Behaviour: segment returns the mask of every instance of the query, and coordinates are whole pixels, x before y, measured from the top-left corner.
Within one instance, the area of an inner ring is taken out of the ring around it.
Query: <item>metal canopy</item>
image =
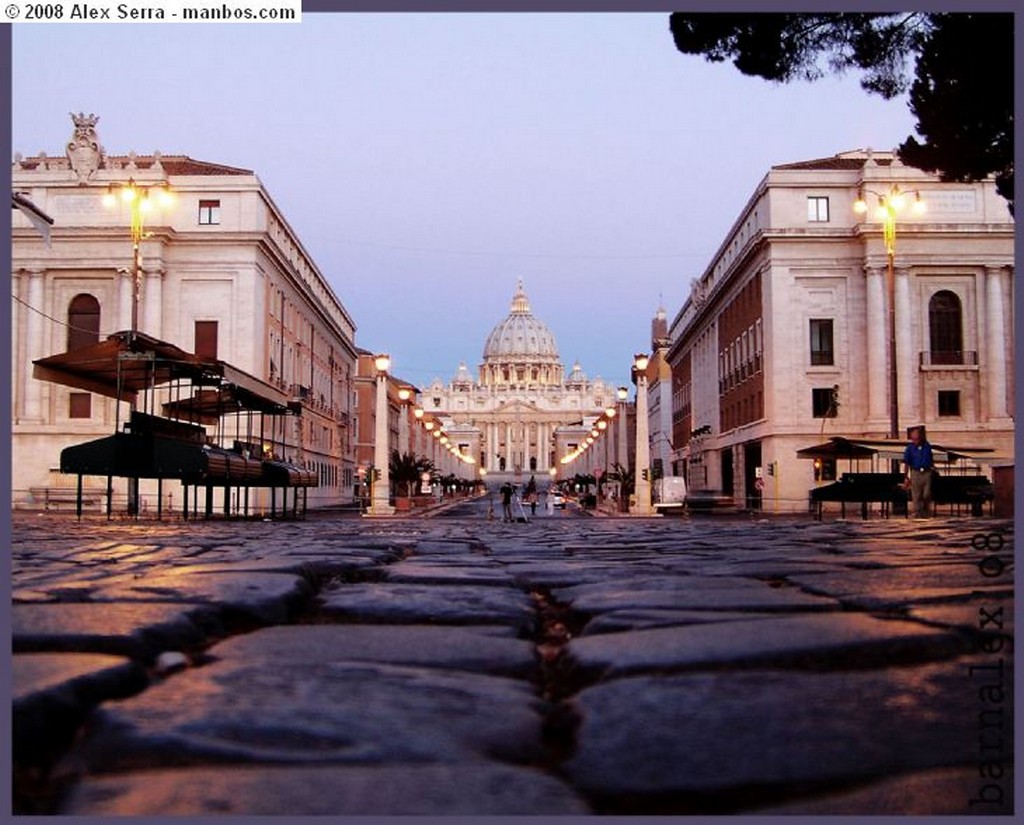
[[[853,439],[835,436],[829,442],[797,450],[797,457],[805,459],[836,459],[840,458],[857,459],[862,458],[903,459],[906,442],[889,439]],[[946,446],[930,442],[937,460],[949,463],[960,460],[980,461],[987,455],[994,459],[994,449],[985,447],[971,446]],[[945,459],[940,458],[944,453]]]
[[[195,387],[212,387],[215,398],[222,399],[224,406],[218,407],[210,403],[210,392],[200,390],[194,397],[164,407],[182,411],[182,416],[196,418],[244,409],[276,414],[288,414],[288,397],[275,387],[222,361],[200,358],[171,344],[140,333],[120,331],[95,344],[34,361],[34,378],[92,392],[135,404],[139,392],[177,380],[187,380]]]

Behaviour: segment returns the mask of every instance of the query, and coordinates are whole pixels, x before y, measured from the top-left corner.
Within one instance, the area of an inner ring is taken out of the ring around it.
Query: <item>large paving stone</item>
[[[532,603],[526,593],[517,590],[488,586],[367,583],[363,584],[345,584],[322,594],[323,601],[321,609],[324,615],[337,619],[365,622],[441,624],[472,624],[507,623],[526,634],[533,628],[535,617]]]
[[[25,653],[13,656],[11,662],[12,697],[16,702],[36,693],[58,689],[73,682],[79,682],[91,678],[97,681],[109,680],[113,674],[132,671],[130,664],[124,657],[114,655],[79,653]]]
[[[584,815],[590,810],[567,786],[549,776],[530,769],[484,763],[380,766],[234,767],[220,766],[214,771],[206,769],[153,770],[85,780],[74,789],[60,814],[80,816],[189,816],[220,815],[333,816]]]
[[[616,799],[671,799],[679,812],[704,813],[711,799],[734,810],[753,808],[764,794],[777,800],[781,788],[795,793],[823,784],[886,777],[902,772],[977,763],[977,698],[966,678],[966,664],[961,661],[912,667],[828,673],[772,671],[726,672],[622,679],[585,690],[574,700],[582,717],[577,752],[565,766],[566,775],[577,787],[600,797],[614,809]],[[901,813],[900,808],[872,813]]]
[[[765,582],[732,577],[668,576],[653,578],[637,578],[621,574],[606,582],[554,589],[553,594],[558,601],[571,603],[575,610],[586,613],[597,613],[622,609],[639,608],[773,611],[826,610],[837,608],[836,601],[827,597],[805,593],[795,587],[773,587]]]
[[[828,613],[662,628],[596,635],[570,641],[569,652],[584,670],[614,675],[644,671],[668,671],[727,665],[780,663],[824,666],[874,663],[880,660],[920,659],[966,651],[969,645],[962,637],[913,622],[878,619],[855,613]]]
[[[49,602],[38,604],[15,604],[12,609],[13,648],[17,652],[55,650],[119,654],[140,658],[150,658],[164,650],[178,650],[207,643],[212,636],[225,633],[214,606],[192,606],[175,603],[85,603],[61,604]]]
[[[501,626],[453,627],[334,624],[330,625],[306,625],[265,628],[224,641],[211,648],[210,653],[218,659],[228,661],[264,661],[271,667],[350,661],[366,661],[472,671],[493,674],[526,676],[536,667],[533,643],[514,638],[510,628]]]
[[[459,564],[430,562],[418,559],[398,562],[386,568],[385,576],[388,581],[398,583],[467,584],[513,587],[517,585],[508,572],[492,561],[485,561],[481,563],[464,562],[460,560]]]
[[[287,621],[296,606],[308,600],[312,595],[311,586],[303,577],[292,574],[209,572],[201,566],[188,566],[156,573],[127,582],[123,579],[97,589],[91,597],[96,601],[173,601],[212,604],[241,613],[268,624]]]
[[[758,620],[768,618],[777,618],[779,614],[762,614],[732,611],[649,609],[632,609],[602,613],[587,623],[579,636],[584,637],[610,633],[666,627],[677,627],[718,622]]]
[[[537,701],[529,685],[512,679],[461,672],[372,663],[278,660],[269,658],[227,660],[179,673],[130,699],[106,706],[93,725],[93,735],[78,746],[76,756],[87,769],[120,770],[173,765],[236,762],[308,763],[337,762],[370,764],[472,761],[483,756],[522,763],[538,760],[543,753]]]

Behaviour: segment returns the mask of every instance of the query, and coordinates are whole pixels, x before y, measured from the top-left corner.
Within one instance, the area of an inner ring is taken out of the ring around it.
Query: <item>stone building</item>
[[[912,424],[925,424],[931,441],[949,446],[982,447],[1012,457],[1014,380],[1013,317],[1014,225],[1005,201],[996,194],[994,182],[943,183],[934,175],[902,165],[891,152],[852,151],[832,157],[772,167],[757,187],[671,324],[674,472],[687,475],[691,490],[721,490],[742,504],[773,510],[806,511],[809,491],[847,468],[797,458],[796,451],[836,436],[882,439],[889,437],[891,414],[886,281],[890,262],[881,219],[872,212],[880,196],[889,197],[895,188],[926,206],[922,215],[909,210],[896,218],[894,257],[895,341],[899,437]],[[854,208],[860,197],[873,209],[863,216]]]
[[[276,450],[283,458],[315,471],[320,485],[309,492],[310,507],[351,500],[354,483],[353,444],[350,430],[356,366],[355,323],[254,171],[172,155],[107,155],[98,141],[95,116],[73,115],[75,129],[63,155],[15,156],[11,185],[54,219],[47,244],[21,212],[12,212],[12,399],[13,505],[40,506],[49,491],[70,483],[58,473],[61,448],[110,434],[120,416],[112,399],[34,379],[32,361],[102,340],[111,333],[132,328],[192,353],[221,360],[284,391],[299,414],[292,416]],[[152,192],[171,191],[174,204],[145,213],[144,234],[139,244],[138,291],[133,290],[135,263],[130,227],[134,210],[119,199],[108,209],[103,195],[122,191],[129,183]],[[142,506],[153,492],[143,487]]]
[[[448,385],[437,379],[422,391],[421,402],[426,413],[439,417],[462,452],[472,455],[490,482],[511,479],[524,481],[559,468],[560,459],[574,450],[590,431],[591,424],[616,402],[616,388],[599,379],[589,380],[577,362],[567,376],[553,334],[548,326],[533,314],[521,280],[515,291],[508,316],[499,322],[487,337],[476,379],[464,362]]]

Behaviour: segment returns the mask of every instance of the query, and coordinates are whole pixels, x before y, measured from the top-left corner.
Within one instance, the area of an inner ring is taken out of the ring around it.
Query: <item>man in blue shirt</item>
[[[904,458],[906,478],[909,483],[915,519],[930,516],[932,471],[934,467],[932,448],[920,427],[913,427],[909,432],[910,442],[905,449]]]

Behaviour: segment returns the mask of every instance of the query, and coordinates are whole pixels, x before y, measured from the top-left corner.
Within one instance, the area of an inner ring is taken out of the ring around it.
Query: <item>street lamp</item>
[[[898,372],[896,353],[895,280],[894,266],[897,216],[907,208],[909,195],[915,196],[911,205],[913,214],[920,214],[925,211],[926,205],[918,191],[904,192],[895,184],[885,193],[880,193],[870,189],[862,189],[852,208],[859,214],[865,214],[869,208],[864,196],[866,191],[878,199],[875,215],[883,224],[883,234],[887,258],[886,288],[888,305],[889,395],[890,428],[889,437],[894,440],[899,439]]]
[[[399,450],[403,453],[407,453],[411,452],[409,423],[408,402],[413,393],[409,387],[401,387],[398,391],[398,397],[400,401],[399,432],[398,436],[399,440]]]
[[[635,486],[636,504],[635,513],[639,515],[650,515],[653,511],[651,496],[650,471],[650,451],[647,412],[647,384],[646,371],[649,361],[647,354],[639,353],[634,358],[634,372],[636,379],[636,434],[635,457]]]
[[[628,417],[626,408],[626,404],[628,396],[628,389],[624,386],[620,386],[617,391],[617,397],[618,401],[621,406],[621,413],[618,437],[617,454],[617,462],[623,470],[628,467],[628,446],[627,421]]]
[[[386,354],[381,354],[375,357],[374,362],[377,372],[375,433],[374,452],[374,479],[372,503],[368,514],[378,516],[394,514],[394,508],[390,506],[389,452],[388,438],[389,434],[387,388],[388,372],[390,366],[390,357]]]
[[[131,337],[133,341],[138,332],[138,315],[140,284],[140,270],[141,266],[140,247],[141,240],[147,236],[144,229],[145,216],[155,208],[169,208],[174,202],[173,192],[166,181],[148,186],[137,184],[132,177],[126,184],[110,184],[102,199],[103,205],[108,208],[114,208],[119,201],[129,207],[131,215],[131,235],[133,252],[131,318]]]

